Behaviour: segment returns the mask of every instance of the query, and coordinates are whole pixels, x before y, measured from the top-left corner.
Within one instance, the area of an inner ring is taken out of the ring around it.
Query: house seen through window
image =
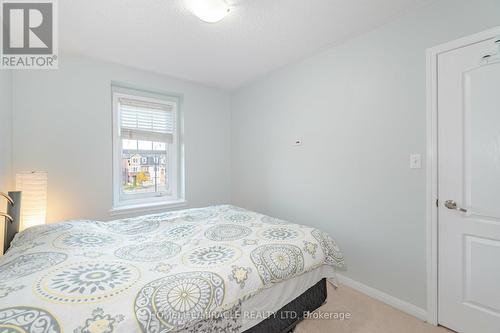
[[[180,188],[180,172],[178,124],[178,99],[170,96],[147,93],[114,87],[113,91],[114,137],[114,206],[121,206],[160,203],[166,203],[182,199]]]

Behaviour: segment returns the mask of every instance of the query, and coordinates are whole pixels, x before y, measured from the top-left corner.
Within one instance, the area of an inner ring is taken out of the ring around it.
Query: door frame
[[[434,325],[438,325],[438,210],[438,150],[437,141],[438,127],[437,120],[438,110],[437,99],[438,95],[437,86],[437,61],[439,54],[494,38],[500,35],[500,26],[494,28],[449,42],[427,49],[426,54],[426,93],[427,99],[426,110],[426,196],[426,249],[427,281],[427,322]]]

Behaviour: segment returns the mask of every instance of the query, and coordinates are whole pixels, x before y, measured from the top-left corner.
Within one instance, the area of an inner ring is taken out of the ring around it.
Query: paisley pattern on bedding
[[[210,220],[218,215],[217,213],[209,210],[201,209],[192,209],[189,213],[185,214],[181,219],[186,220],[184,221],[194,222]]]
[[[115,256],[119,258],[131,261],[156,261],[164,259],[168,259],[177,255],[181,251],[181,247],[175,243],[168,241],[160,241],[158,242],[147,242],[139,244],[135,244],[120,248],[115,251]]]
[[[227,221],[237,223],[239,223],[251,221],[256,218],[255,217],[251,215],[246,213],[241,213],[243,212],[239,211],[238,212],[230,214],[225,215],[224,217]]]
[[[247,236],[252,232],[251,228],[239,225],[229,224],[221,224],[208,228],[205,232],[205,237],[210,240],[217,241],[231,241],[243,238]]]
[[[0,260],[0,332],[7,327],[7,331],[66,332],[195,332],[208,333],[214,331],[239,332],[242,319],[237,316],[242,302],[279,282],[284,281],[325,265],[343,269],[344,261],[339,248],[327,233],[310,227],[291,223],[229,205],[203,208],[183,210],[106,222],[83,220],[33,227],[16,235],[10,249]]]
[[[51,271],[36,282],[35,286],[35,290],[39,295],[48,300],[56,302],[75,303],[87,303],[110,298],[130,288],[140,278],[140,272],[135,266],[128,264],[117,262],[89,262],[74,263],[69,265],[60,267]]]
[[[259,247],[251,252],[251,258],[258,271],[264,285],[268,285],[274,282],[277,282],[285,280],[302,273],[304,269],[304,259],[301,249],[294,245],[280,244],[267,244]]]
[[[199,232],[200,228],[200,226],[195,224],[177,224],[167,228],[164,232],[163,230],[162,235],[167,239],[173,239],[177,240],[186,238],[192,236],[198,232]]]
[[[110,314],[106,314],[102,308],[97,308],[92,311],[91,318],[86,319],[84,326],[77,327],[72,333],[111,333],[115,331],[116,324],[124,320],[124,316],[122,315],[111,316]]]
[[[137,235],[145,233],[149,233],[155,231],[160,225],[161,218],[154,219],[150,218],[141,219],[137,218],[130,219],[124,219],[115,221],[111,224],[112,223],[100,223],[99,225],[111,232],[113,232],[125,235]]]
[[[343,263],[343,256],[340,249],[335,242],[331,239],[329,235],[321,230],[316,229],[311,232],[312,236],[317,240],[325,255],[326,256],[325,261],[330,264],[335,265],[341,262]]]
[[[232,247],[225,245],[214,245],[206,247],[198,248],[186,254],[184,258],[184,262],[187,266],[203,268],[204,267],[210,267],[219,265],[223,264],[227,264],[237,259],[241,256],[241,251],[237,248]]]
[[[100,248],[104,247],[111,246],[120,242],[119,238],[114,236],[110,234],[105,234],[94,232],[67,232],[57,237],[53,242],[53,246],[60,249],[75,248],[85,249],[90,248]]]
[[[288,227],[272,227],[263,229],[258,233],[260,237],[266,240],[275,241],[287,241],[295,239],[302,236],[302,232],[300,230],[296,230]]]
[[[232,269],[232,273],[228,277],[228,279],[235,282],[239,284],[241,288],[245,288],[245,282],[248,278],[249,275],[252,271],[252,269],[248,267],[249,268],[234,266],[233,264]]]
[[[66,260],[67,255],[63,253],[51,252],[37,252],[35,253],[21,255],[10,261],[0,266],[0,281],[4,282],[12,279],[16,279],[35,273],[51,266],[56,265]]]
[[[21,285],[19,286],[8,286],[4,284],[0,284],[0,298],[6,297],[11,293],[15,292],[25,287]]]
[[[175,328],[185,328],[188,324],[193,323],[195,319],[205,319],[206,314],[213,311],[222,304],[225,294],[225,288],[223,279],[215,273],[207,272],[188,272],[173,275],[153,281],[142,288],[138,294],[135,303],[135,311],[137,320],[143,329],[143,331],[150,332],[158,332],[169,331]]]
[[[0,330],[3,332],[27,332],[56,333],[62,332],[61,328],[57,320],[53,316],[53,315],[45,310],[31,307],[19,306],[17,307],[13,307],[2,309],[0,309]]]

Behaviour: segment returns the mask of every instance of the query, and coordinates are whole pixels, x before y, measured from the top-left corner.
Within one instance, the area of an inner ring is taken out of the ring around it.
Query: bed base
[[[295,299],[277,311],[275,316],[266,319],[255,326],[243,332],[246,333],[288,333],[293,331],[297,324],[299,324],[304,318],[304,312],[311,312],[315,310],[325,303],[327,296],[327,288],[326,279],[324,278]],[[296,319],[289,315],[292,313],[297,313]]]

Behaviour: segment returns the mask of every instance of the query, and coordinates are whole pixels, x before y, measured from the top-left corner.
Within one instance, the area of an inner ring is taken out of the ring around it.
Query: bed
[[[314,310],[326,300],[326,279],[335,279],[335,270],[345,267],[341,252],[329,235],[318,229],[287,222],[230,205],[210,207],[163,213],[105,222],[87,220],[71,221],[29,228],[15,235],[6,254],[0,260],[0,331],[56,332],[204,332],[287,332],[295,326],[305,312]]]

